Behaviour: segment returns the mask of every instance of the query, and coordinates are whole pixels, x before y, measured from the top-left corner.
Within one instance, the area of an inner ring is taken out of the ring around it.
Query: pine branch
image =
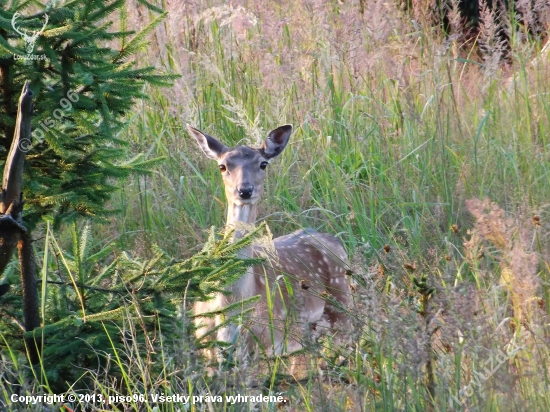
[[[132,38],[118,54],[113,60],[113,62],[117,62],[121,61],[125,59],[129,56],[144,48],[148,43],[146,39],[153,30],[167,17],[168,13],[164,12],[158,16],[152,21],[144,28]]]

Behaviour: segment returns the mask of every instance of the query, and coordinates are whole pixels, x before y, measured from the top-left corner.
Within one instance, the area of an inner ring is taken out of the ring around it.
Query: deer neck
[[[255,223],[257,215],[257,204],[237,204],[229,201],[227,211],[226,232],[234,229],[233,241],[241,238],[251,231],[255,227]],[[241,299],[249,297],[249,290],[252,290],[254,279],[254,273],[252,267],[249,267],[243,276],[228,288],[232,293],[232,297],[228,297],[229,301]],[[238,252],[238,256],[242,258],[249,258],[253,257],[252,248],[249,245]]]
[[[254,228],[257,216],[257,203],[253,204],[246,204],[231,202],[229,202],[227,210],[226,231],[235,229],[234,239],[240,239]]]

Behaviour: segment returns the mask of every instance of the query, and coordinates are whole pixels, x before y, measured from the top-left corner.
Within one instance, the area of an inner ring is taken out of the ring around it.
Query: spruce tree
[[[52,247],[47,265],[56,269],[50,271],[45,307],[47,324],[23,335],[26,339],[33,338],[43,342],[42,363],[44,373],[51,389],[58,393],[64,392],[69,384],[75,383],[73,388],[85,387],[90,383],[85,370],[105,370],[109,364],[108,376],[120,378],[117,364],[108,361],[118,356],[126,363],[129,340],[142,349],[138,356],[150,358],[151,374],[160,374],[163,367],[162,356],[170,356],[169,343],[162,346],[162,341],[171,343],[185,341],[188,346],[186,352],[216,344],[213,340],[195,341],[189,315],[181,309],[182,296],[188,301],[203,300],[223,291],[243,274],[249,266],[260,263],[262,258],[242,259],[237,256],[237,251],[249,245],[265,232],[265,223],[233,244],[232,233],[220,235],[212,228],[209,238],[200,252],[187,259],[174,259],[156,247],[152,259],[145,261],[122,252],[115,261],[109,261],[113,251],[111,244],[94,251],[89,224],[82,226],[72,224],[72,250],[63,250],[49,230],[46,234],[47,241]],[[15,325],[0,322],[0,333],[16,342],[23,342]],[[199,314],[205,317],[212,317],[220,313],[226,314],[235,308],[229,307],[214,313]],[[246,307],[259,298],[255,297],[234,305],[239,308]],[[0,306],[0,318],[9,313]],[[227,314],[226,323],[236,320]],[[162,340],[149,338],[162,334]]]
[[[25,203],[22,222],[30,232],[46,220],[45,250],[39,286],[44,292],[42,306],[44,323],[41,327],[23,332],[19,320],[23,317],[19,288],[0,289],[0,347],[25,352],[24,341],[35,340],[43,350],[40,356],[42,371],[51,391],[59,393],[74,384],[73,388],[88,386],[85,370],[101,370],[110,364],[109,376],[116,376],[118,367],[107,359],[124,355],[128,331],[125,326],[132,322],[137,324],[135,339],[141,344],[148,342],[148,335],[178,333],[186,328],[172,326],[186,317],[181,307],[182,295],[188,300],[205,299],[223,290],[243,274],[248,266],[259,263],[259,259],[240,259],[236,251],[250,244],[265,228],[261,227],[235,243],[230,243],[231,233],[220,237],[213,230],[202,251],[187,260],[174,259],[157,249],[153,260],[145,262],[120,252],[112,261],[114,249],[110,246],[99,249],[91,247],[90,226],[81,227],[77,218],[93,219],[111,213],[104,204],[115,189],[113,182],[135,172],[145,174],[156,161],[139,157],[126,161],[126,143],[119,136],[136,99],[146,98],[143,92],[145,85],[167,86],[175,76],[158,74],[154,68],[136,64],[137,55],[147,44],[147,36],[166,15],[161,10],[143,0],[137,0],[155,16],[149,24],[138,32],[124,29],[129,25],[125,20],[126,0],[74,0],[60,3],[51,2],[44,10],[35,9],[38,2],[15,2],[0,11],[0,159],[5,160],[12,143],[17,112],[17,100],[23,84],[28,80],[36,110],[33,120],[33,140],[22,147],[26,152],[23,196]],[[67,250],[58,244],[52,230],[65,222],[72,222],[72,250]],[[14,265],[9,265],[4,275],[14,284],[17,278]],[[153,347],[151,357],[163,352],[157,347]],[[192,326],[188,324],[187,334],[192,341]],[[194,342],[199,347],[213,342]],[[150,364],[162,366],[161,360]]]
[[[54,229],[65,221],[74,221],[79,217],[102,217],[109,213],[105,204],[114,190],[114,181],[135,172],[145,172],[152,162],[138,157],[126,162],[126,143],[118,137],[136,100],[145,97],[143,91],[146,84],[165,86],[176,76],[158,74],[154,68],[136,64],[137,57],[147,44],[146,38],[166,14],[144,0],[138,0],[155,16],[148,25],[139,31],[125,30],[127,0],[49,2],[45,8],[37,1],[14,1],[0,9],[0,160],[10,166],[6,161],[17,129],[17,151],[25,153],[23,184],[19,189],[24,205],[21,219],[21,203],[18,193],[9,206],[2,208],[2,217],[11,217],[17,224],[17,238],[21,271],[21,283],[12,294],[23,293],[25,328],[28,333],[39,324],[35,267],[31,244],[33,229],[44,220],[52,221]],[[22,89],[27,103],[34,103],[33,133],[22,138],[17,125],[19,93]],[[14,250],[12,246],[2,249],[0,273],[4,271]],[[37,345],[27,339],[30,358],[34,364],[38,361]],[[8,286],[4,283],[0,294],[8,295]],[[10,236],[9,230],[3,230],[3,235]],[[5,237],[0,242],[5,247]]]
[[[28,80],[34,95],[35,115],[33,121],[33,142],[27,142],[24,192],[25,208],[24,219],[26,227],[31,230],[45,218],[52,219],[55,227],[65,220],[73,220],[77,217],[99,217],[107,215],[105,204],[114,190],[113,179],[125,178],[133,171],[144,171],[148,164],[141,157],[124,164],[126,143],[118,137],[137,99],[144,98],[143,90],[146,83],[166,87],[175,76],[158,74],[153,67],[141,67],[136,64],[138,54],[147,44],[147,36],[165,16],[163,11],[143,0],[139,2],[157,16],[138,32],[123,29],[128,25],[125,19],[126,0],[76,0],[64,2],[50,2],[44,10],[37,9],[38,2],[12,2],[10,7],[0,10],[0,156],[4,160],[12,142],[18,97],[24,82]]]

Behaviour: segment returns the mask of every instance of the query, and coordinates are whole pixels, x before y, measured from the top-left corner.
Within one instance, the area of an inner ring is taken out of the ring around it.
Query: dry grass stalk
[[[474,198],[466,201],[466,205],[469,211],[476,219],[475,227],[472,232],[470,240],[464,242],[467,258],[473,260],[474,256],[479,259],[482,248],[482,239],[494,246],[501,270],[501,285],[511,293],[512,305],[514,316],[521,320],[530,320],[534,304],[537,299],[538,279],[537,275],[539,257],[533,250],[529,240],[532,237],[530,231],[521,224],[521,220],[508,217],[503,209],[489,199],[481,200]]]

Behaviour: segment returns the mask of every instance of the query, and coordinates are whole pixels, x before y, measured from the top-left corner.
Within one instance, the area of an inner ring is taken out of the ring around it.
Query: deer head
[[[252,205],[257,203],[263,193],[263,184],[266,175],[265,171],[270,161],[281,153],[286,146],[292,133],[292,125],[281,126],[271,131],[260,148],[253,148],[246,146],[238,146],[234,148],[229,148],[215,138],[187,125],[189,132],[196,140],[206,156],[217,161],[220,169],[228,202],[238,205]]]

